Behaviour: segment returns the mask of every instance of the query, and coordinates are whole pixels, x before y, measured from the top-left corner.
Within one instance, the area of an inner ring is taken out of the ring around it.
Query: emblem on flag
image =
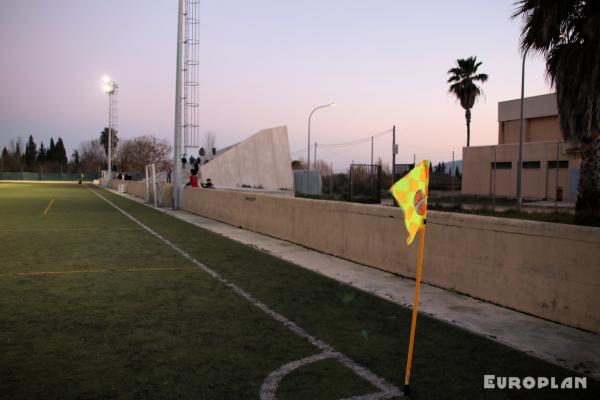
[[[394,184],[390,189],[391,193],[404,212],[405,225],[409,235],[407,239],[407,244],[410,245],[413,241],[416,234],[421,226],[423,225],[426,218],[429,176],[430,160],[424,160],[418,164],[406,175]]]

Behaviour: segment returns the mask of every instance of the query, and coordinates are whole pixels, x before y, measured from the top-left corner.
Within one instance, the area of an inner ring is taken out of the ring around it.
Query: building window
[[[523,167],[523,169],[539,169],[541,165],[540,161],[524,161],[522,165]]]
[[[494,169],[511,169],[512,167],[512,162],[495,162],[497,163],[492,162],[491,164],[491,168]]]
[[[560,160],[558,163],[558,168],[568,168],[569,164],[568,160]],[[556,169],[557,167],[557,162],[555,161],[548,161],[548,168],[552,168]]]

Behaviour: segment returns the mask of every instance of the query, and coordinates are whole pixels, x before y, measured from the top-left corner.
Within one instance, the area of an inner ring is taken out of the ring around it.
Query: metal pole
[[[325,105],[319,106],[313,109],[309,115],[308,124],[308,132],[307,153],[307,163],[306,184],[306,194],[308,194],[309,185],[308,181],[309,175],[308,171],[310,171],[310,146],[311,148],[310,141],[311,119],[314,112],[322,108],[333,106],[335,105],[335,103],[331,103]]]
[[[414,153],[413,158],[413,169],[416,165],[416,153]]]
[[[152,166],[151,171],[152,169],[153,188],[154,194],[153,193],[154,201],[154,205],[155,209],[158,205],[157,200],[157,195],[156,176],[155,165],[153,162]]]
[[[524,90],[525,68],[525,63],[528,50],[527,48],[523,54],[522,65],[521,90],[520,113],[520,129],[519,144],[518,153],[517,176],[517,184],[516,191],[517,203],[516,205],[517,211],[521,211],[522,201],[522,172],[523,152],[524,130]]]
[[[145,168],[145,177],[146,195],[146,202],[149,202],[150,199],[149,194],[149,188],[148,171],[148,165],[146,165]]]
[[[112,162],[111,164],[112,158],[112,138],[111,123],[112,117],[111,113],[112,105],[112,95],[109,91],[108,95],[109,101],[108,124],[108,152],[107,151],[108,161],[107,165],[108,169],[108,178],[106,184],[107,189],[110,185],[112,167]],[[112,82],[108,83],[112,85]]]
[[[178,9],[177,49],[176,58],[176,77],[175,100],[174,135],[174,154],[173,171],[174,175],[173,194],[173,210],[179,209],[181,204],[181,193],[182,171],[181,165],[182,151],[182,137],[181,132],[182,126],[181,122],[182,118],[181,111],[182,111],[181,96],[182,75],[181,63],[183,41],[182,39],[184,16],[184,0],[179,0]]]
[[[454,193],[454,180],[455,176],[454,171],[454,165],[455,153],[456,152],[452,151],[452,157],[451,172],[451,190],[452,196]]]
[[[396,129],[394,124],[392,130],[393,134],[393,138],[392,157],[392,182],[394,183],[396,182],[395,173],[395,167],[396,161],[395,163],[396,149]]]
[[[315,142],[314,145],[314,154],[313,169],[316,170],[317,168],[317,163],[316,165],[317,159],[317,142]]]
[[[333,164],[331,161],[330,166],[330,194],[334,193],[333,192]]]
[[[372,135],[371,140],[371,163],[369,164],[373,165],[373,148],[374,138]]]
[[[352,199],[353,193],[353,168],[354,160],[352,160],[352,162],[350,166],[349,174],[350,186],[350,200]]]
[[[555,212],[557,211],[558,203],[558,193],[559,173],[559,167],[560,147],[560,141],[557,141],[556,165],[556,173],[555,194]]]
[[[496,150],[496,146],[493,146],[493,196],[492,200],[493,204],[493,210],[495,210],[496,196],[496,179],[497,163]]]

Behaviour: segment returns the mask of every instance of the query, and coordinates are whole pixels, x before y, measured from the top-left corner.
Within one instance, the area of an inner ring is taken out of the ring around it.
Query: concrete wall
[[[431,211],[429,215],[423,276],[426,282],[561,323],[600,333],[600,230],[594,228],[438,212]],[[182,208],[204,216],[295,243],[343,258],[408,277],[415,277],[417,245],[407,247],[405,243],[406,234],[400,209],[390,207],[281,197],[216,190],[197,190],[185,188]]]
[[[516,197],[516,179],[518,160],[518,144],[508,144],[495,146],[482,146],[463,148],[463,162],[462,193],[466,194],[487,195],[495,194],[501,196]],[[557,142],[533,142],[524,144],[523,161],[539,161],[541,167],[532,169],[523,168],[523,197],[533,199],[554,199],[556,195],[556,168],[548,168],[548,163],[556,161]],[[569,193],[569,169],[578,168],[580,160],[577,155],[567,153],[565,144],[561,142],[559,152],[559,160],[568,161],[568,168],[559,168],[558,175],[558,186],[563,187],[563,199],[574,200],[577,193]],[[511,169],[496,169],[495,174],[495,185],[492,164],[494,158],[494,148],[496,152],[496,159],[498,163],[511,162]]]
[[[109,181],[111,189],[117,190],[119,184],[125,185],[126,189],[126,193],[136,196],[150,202],[154,201],[152,196],[148,198],[146,190],[146,185],[145,181],[134,181],[114,180]],[[157,191],[160,191],[159,196],[159,206],[166,207],[172,206],[173,192],[173,185],[170,183],[161,182],[157,184]]]
[[[542,117],[524,120],[524,142],[551,141],[562,141],[563,137],[558,116],[551,116],[549,117]],[[511,120],[499,122],[499,131],[498,144],[518,143],[520,135],[520,120]]]
[[[293,191],[293,183],[287,127],[283,126],[263,130],[232,147],[206,164],[201,166],[200,171],[203,181],[210,177],[215,186],[231,188],[248,187],[261,187],[266,190],[277,190],[284,189]]]
[[[524,117],[526,119],[558,115],[558,110],[557,106],[556,93],[543,94],[545,95],[532,96],[524,98]],[[498,121],[518,120],[520,118],[521,102],[520,98],[497,103],[498,105]]]

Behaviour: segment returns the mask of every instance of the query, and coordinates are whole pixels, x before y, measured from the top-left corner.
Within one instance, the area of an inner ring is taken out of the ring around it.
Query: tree
[[[79,155],[78,150],[74,150],[72,154],[70,164],[70,168],[71,172],[80,172],[81,168],[80,158]]]
[[[307,169],[306,159],[305,161],[303,158],[299,158],[298,160],[293,160],[291,165],[293,170],[303,170]]]
[[[31,134],[26,145],[24,156],[24,161],[26,165],[30,168],[32,168],[37,159],[37,147]]]
[[[125,141],[121,146],[116,156],[117,162],[122,172],[127,172],[131,174],[142,174],[145,170],[145,166],[153,163],[157,164],[158,171],[171,169],[171,157],[172,147],[166,140],[157,138],[153,136],[140,136]]]
[[[582,159],[580,169],[579,191],[576,206],[578,217],[591,216],[600,219],[600,2],[596,0],[521,0],[516,3],[517,7],[513,18],[522,17],[521,48],[523,52],[532,50],[540,54],[545,58],[547,75],[556,90],[558,110],[561,128],[565,141],[579,141]]]
[[[106,156],[108,157],[108,129],[110,128],[105,128],[101,131],[100,136],[100,142],[104,148]],[[112,151],[111,151],[113,156],[115,155],[115,151],[119,140],[117,135],[118,131],[111,129],[111,147]]]
[[[47,153],[46,149],[43,143],[44,142],[40,142],[40,148],[38,152],[37,160],[39,163],[43,163],[46,161]]]
[[[66,152],[63,141],[59,136],[55,147],[55,152],[54,159],[60,166],[62,168],[66,166],[68,162]]]
[[[49,147],[46,154],[46,161],[49,162],[53,162],[57,159],[55,158],[56,152],[56,147],[54,141],[54,140],[51,136]]]
[[[82,172],[88,173],[92,173],[99,172],[103,166],[106,160],[106,158],[103,146],[100,144],[99,140],[96,139],[84,142],[80,145],[79,154]]]
[[[471,111],[478,96],[482,95],[482,90],[475,82],[479,82],[483,83],[487,81],[488,75],[484,73],[477,73],[479,68],[483,62],[478,62],[476,57],[473,56],[466,59],[457,59],[457,65],[448,71],[450,77],[446,82],[451,84],[449,88],[449,93],[453,93],[460,102],[462,107],[466,110],[465,114],[467,129],[467,147],[470,147],[470,133]]]
[[[323,160],[317,160],[316,163],[315,170],[318,171],[321,176],[327,176],[331,175],[332,170],[331,169],[331,165]]]
[[[9,166],[10,158],[8,151],[6,147],[4,147],[2,152],[1,159],[1,172],[4,172],[5,164],[7,168]]]

